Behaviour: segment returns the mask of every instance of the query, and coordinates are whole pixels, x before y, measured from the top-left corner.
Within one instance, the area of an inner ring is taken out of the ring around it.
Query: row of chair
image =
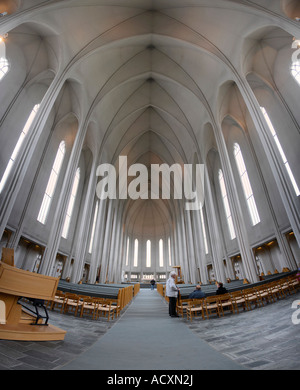
[[[239,307],[241,307],[245,310],[250,310],[256,307],[261,307],[268,303],[276,302],[275,301],[297,292],[300,287],[299,280],[294,276],[290,276],[285,278],[262,285],[233,292],[221,295],[210,296],[203,299],[183,299],[179,300],[177,306],[178,314],[184,317],[185,314],[191,322],[195,317],[201,316],[203,319],[208,318],[215,313],[219,317],[224,314],[224,309],[229,313],[239,313]]]
[[[55,295],[54,300],[48,302],[48,305],[51,310],[54,310],[54,308],[60,308],[60,313],[71,313],[77,316],[83,317],[85,315],[90,315],[92,319],[97,319],[100,317],[105,317],[108,321],[115,318],[119,316],[121,309],[120,303],[118,299],[109,299],[105,298],[84,296],[76,294],[63,292],[58,290]]]

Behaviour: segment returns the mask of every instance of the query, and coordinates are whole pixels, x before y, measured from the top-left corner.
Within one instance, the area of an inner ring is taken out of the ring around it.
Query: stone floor
[[[296,309],[292,309],[292,303],[297,300],[300,306],[300,293],[298,293],[287,297],[274,303],[270,303],[265,306],[248,311],[233,315],[227,312],[224,317],[218,318],[217,316],[208,320],[197,319],[192,321],[184,320],[191,329],[203,340],[220,352],[243,365],[245,368],[257,370],[300,370],[300,324],[294,324],[292,320],[293,313],[300,319],[300,314],[295,313]]]
[[[191,323],[186,319],[177,319],[183,322],[198,336],[216,350],[242,365],[249,370],[300,370],[300,324],[293,324],[292,315],[295,311],[292,307],[292,303],[297,300],[300,302],[300,291],[298,293],[276,302],[251,311],[233,315],[229,313],[220,318],[212,318],[208,320],[196,319]],[[50,311],[50,323],[67,331],[64,341],[42,342],[28,342],[0,340],[0,370],[54,370],[63,366],[88,349],[108,331],[120,319],[109,322],[105,320],[95,321],[85,318],[77,318],[72,315],[62,315],[57,311]]]

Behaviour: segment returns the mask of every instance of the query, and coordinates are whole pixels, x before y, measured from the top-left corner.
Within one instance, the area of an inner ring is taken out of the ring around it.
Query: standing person
[[[151,283],[151,290],[154,290],[155,286],[155,281],[153,278],[150,283]]]
[[[179,317],[179,316],[176,311],[176,303],[178,295],[179,290],[175,283],[176,273],[177,272],[172,271],[166,284],[166,295],[169,299],[169,315],[172,317]]]

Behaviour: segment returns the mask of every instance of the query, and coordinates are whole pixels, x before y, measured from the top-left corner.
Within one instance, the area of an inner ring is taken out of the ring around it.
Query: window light
[[[234,155],[237,165],[240,176],[243,189],[253,226],[259,223],[260,219],[257,208],[249,178],[240,147],[236,142],[234,145]]]
[[[229,230],[231,240],[232,239],[236,238],[236,235],[233,223],[231,212],[230,208],[224,179],[222,170],[220,168],[219,173],[219,180],[221,191],[223,203],[225,211],[226,218]]]
[[[274,140],[283,162],[286,169],[289,177],[294,189],[296,196],[300,196],[300,192],[297,184],[286,157],[275,130],[267,112],[264,107],[261,107],[261,110],[264,116],[267,123],[272,136]]]
[[[12,169],[13,165],[26,136],[31,125],[38,110],[40,104],[36,104],[38,105],[35,105],[29,117],[26,122],[21,134],[15,147],[8,163],[1,180],[0,183],[0,193],[1,193],[7,180]]]

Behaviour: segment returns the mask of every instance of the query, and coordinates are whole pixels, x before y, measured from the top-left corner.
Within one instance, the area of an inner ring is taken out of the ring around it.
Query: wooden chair
[[[190,319],[191,322],[193,318],[196,317],[201,314],[201,315],[204,321],[205,317],[204,312],[205,309],[204,304],[204,299],[190,299],[192,300],[188,300],[187,306],[185,310],[186,310],[187,319]]]
[[[107,299],[103,299],[98,305],[96,311],[96,318],[103,317],[101,316],[107,317],[108,322],[109,320],[114,318],[116,311],[116,306],[112,305],[112,304],[111,300]]]
[[[224,317],[224,309],[228,309],[233,315],[235,312],[234,305],[231,297],[229,293],[227,294],[219,295],[218,297],[218,301],[220,310]]]
[[[238,314],[239,312],[238,306],[242,306],[243,310],[250,310],[248,303],[243,294],[242,291],[237,291],[233,292],[230,292],[230,295],[234,306]]]
[[[274,282],[269,282],[268,284],[270,292],[276,300],[277,299],[284,298],[286,295],[286,293],[279,282],[278,284],[278,281],[272,281]]]
[[[218,296],[213,296],[209,297],[206,297],[204,300],[204,304],[207,317],[208,318],[210,317],[208,316],[214,312],[220,317],[220,308],[219,303]]]
[[[285,281],[288,286],[288,290],[290,294],[293,294],[297,292],[297,290],[298,286],[295,278],[291,277],[287,277]]]
[[[184,317],[185,314],[187,314],[187,310],[189,306],[189,302],[190,303],[194,301],[192,299],[188,299],[182,300],[180,299],[177,304],[177,313],[182,317]]]
[[[122,309],[121,307],[120,298],[116,299],[109,299],[111,303],[111,307],[114,309],[115,317],[118,317],[119,316]]]
[[[84,297],[78,296],[80,295],[74,294],[69,293],[67,294],[66,295],[66,299],[64,304],[63,311],[65,314],[69,312],[74,313],[75,316],[77,316],[78,310],[80,310],[83,303]]]
[[[272,301],[275,302],[274,295],[267,285],[261,285],[263,286],[258,286],[253,289],[255,290],[257,295],[259,296],[262,303],[263,305],[265,301],[266,305]]]
[[[245,298],[247,302],[249,308],[252,309],[251,305],[253,304],[256,306],[254,307],[263,306],[262,300],[261,298],[254,288],[250,288],[242,291]]]
[[[296,275],[292,275],[294,276],[288,276],[288,279],[295,289],[296,290],[300,289],[300,278]]]
[[[61,311],[62,312],[64,305],[66,297],[66,295],[64,292],[60,291],[56,291],[54,299],[51,301],[49,301],[50,309],[50,310],[54,310],[55,307],[60,307]]]
[[[99,300],[97,298],[87,297],[83,299],[83,303],[82,303],[80,311],[80,317],[83,317],[84,314],[88,314],[92,315],[93,320],[95,317],[96,311],[99,304]]]

